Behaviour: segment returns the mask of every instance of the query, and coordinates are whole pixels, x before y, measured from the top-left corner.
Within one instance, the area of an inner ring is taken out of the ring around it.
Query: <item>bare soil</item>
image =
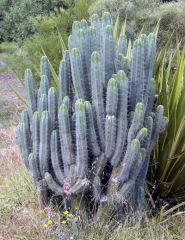
[[[22,102],[20,100],[16,95],[11,89],[13,89],[17,91],[21,96],[24,96],[24,88],[18,80],[11,74],[6,72],[2,72],[1,74],[0,72],[0,97],[2,101],[6,101],[8,105],[13,105],[17,107],[21,107],[22,106]]]

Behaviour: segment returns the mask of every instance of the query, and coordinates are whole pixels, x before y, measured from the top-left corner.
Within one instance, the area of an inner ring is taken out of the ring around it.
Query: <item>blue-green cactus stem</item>
[[[50,117],[51,122],[51,126],[52,130],[56,129],[58,120],[58,102],[57,95],[56,91],[54,87],[51,87],[48,92],[48,110]]]
[[[128,133],[128,143],[129,143],[135,138],[138,131],[142,128],[144,120],[145,112],[144,105],[141,103],[137,103],[135,109],[134,116],[130,127]]]
[[[63,54],[63,59],[66,63],[67,67],[67,71],[68,85],[69,86],[68,89],[67,95],[70,96],[71,92],[70,93],[71,89],[71,87],[72,81],[71,83],[72,79],[71,67],[70,56],[70,50],[65,50]]]
[[[147,38],[148,42],[148,47],[147,62],[148,65],[147,70],[146,76],[149,82],[152,78],[153,73],[154,61],[156,49],[156,37],[154,33],[150,33]]]
[[[99,53],[97,52],[93,52],[91,58],[91,75],[92,95],[92,100],[93,106],[95,110],[96,118],[97,123],[98,135],[100,142],[101,149],[104,150],[105,146],[105,141],[104,124],[105,112],[104,107],[103,88],[103,84],[102,77],[103,79],[102,71],[101,58]]]
[[[120,36],[118,40],[118,54],[123,54],[125,56],[127,53],[127,38],[125,34],[120,34]]]
[[[37,110],[38,112],[40,97],[41,99],[41,94],[40,87],[36,92],[36,98],[37,106]]]
[[[69,35],[68,42],[68,47],[70,51],[71,49],[75,48],[74,37],[74,35]]]
[[[74,21],[72,25],[72,35],[76,36],[78,33],[81,27],[81,23],[78,21]]]
[[[128,80],[124,72],[123,71],[119,71],[117,75],[118,93],[118,103],[117,128],[116,147],[115,146],[114,154],[111,160],[112,165],[116,167],[121,160],[121,158],[123,151],[126,139],[127,133],[127,129],[128,121],[127,123],[128,99]]]
[[[48,108],[48,102],[47,95],[46,94],[42,94],[39,100],[38,105],[38,110],[40,114],[44,111],[46,111]]]
[[[116,135],[117,121],[116,117],[113,115],[108,115],[106,116],[105,131],[105,155],[107,159],[109,159],[111,158],[113,154],[115,149],[116,139]]]
[[[135,185],[136,181],[136,180],[140,171],[142,167],[142,165],[146,157],[146,149],[142,148],[141,147],[140,152],[137,157],[137,159],[135,163],[131,169],[130,170],[129,177],[128,181],[132,180],[134,183]],[[123,183],[123,187],[120,189],[120,192],[123,191],[121,189],[125,188],[124,187],[125,183]]]
[[[33,153],[30,153],[29,157],[28,161],[29,159],[29,163],[30,169],[32,173],[34,181],[37,182],[42,179],[42,178],[39,167],[38,161],[36,157],[35,157]]]
[[[35,157],[33,153],[32,152],[29,156],[29,159],[30,169],[32,173],[33,178],[37,189],[39,199],[41,204],[45,206],[47,206],[49,203],[50,202],[48,189],[46,183],[44,179],[42,179],[42,178],[39,167],[39,163],[37,159]]]
[[[133,111],[135,107],[136,100],[137,82],[138,73],[139,67],[139,60],[140,62],[139,53],[139,46],[140,44],[138,38],[134,43],[132,52],[131,69],[130,79],[129,94],[129,101],[130,111]]]
[[[106,107],[106,115],[111,116],[113,116],[117,117],[118,101],[118,89],[117,80],[113,78],[111,78],[108,82],[107,90]]]
[[[83,18],[80,22],[80,25],[81,29],[86,30],[88,29],[88,24],[86,20],[84,19]]]
[[[92,52],[95,51],[99,51],[101,47],[101,35],[100,37],[101,33],[101,23],[99,18],[97,14],[93,14],[90,20],[91,22],[91,26],[95,29],[96,33],[96,41],[94,41],[94,45],[98,46],[96,47],[98,48],[93,49]],[[92,43],[93,45],[93,42]]]
[[[36,111],[33,116],[32,123],[32,134],[33,150],[34,157],[38,162],[39,158],[39,153],[40,137],[40,116],[39,112]]]
[[[68,109],[69,111],[71,106],[70,103],[71,105],[70,98],[67,96],[65,96],[63,99],[62,103],[66,105]]]
[[[55,175],[59,184],[62,186],[64,181],[64,175],[62,167],[62,159],[60,159],[59,152],[59,148],[58,141],[57,132],[58,131],[54,130],[51,135],[51,140],[50,144],[51,152],[51,160]]]
[[[151,79],[148,84],[149,86],[148,88],[147,97],[145,98],[147,102],[147,106],[146,111],[148,113],[152,111],[155,98],[156,88],[156,83],[154,79]]]
[[[69,73],[69,69],[70,69],[69,63],[68,63],[64,60],[63,59],[60,63],[59,70],[59,106],[61,105],[64,97],[69,95],[70,93],[70,84],[71,78]]]
[[[71,191],[73,194],[82,194],[82,193],[84,194],[90,183],[88,179],[86,178],[82,179],[78,179],[75,184],[76,185],[72,186]]]
[[[151,138],[150,147],[150,151],[152,151],[155,145],[155,143],[157,139],[159,136],[159,134],[163,132],[166,127],[166,126],[168,122],[167,118],[164,118],[163,113],[164,115],[164,107],[161,105],[159,105],[156,110],[154,117],[153,125],[153,129]]]
[[[27,69],[25,72],[24,79],[25,83],[26,95],[28,108],[30,116],[31,119],[33,115],[33,114],[36,110],[37,105],[36,101],[35,90],[35,86],[34,79],[32,73],[30,69]]]
[[[139,54],[141,55],[138,55],[139,61],[138,72],[136,86],[136,102],[143,102],[145,104],[144,102],[146,89],[146,77],[145,68],[146,63],[145,56],[145,46],[143,41],[141,39],[139,47]]]
[[[45,56],[44,55],[41,59],[40,66],[40,73],[41,77],[43,75],[47,76],[48,80],[49,86],[51,85],[51,78],[50,65],[47,57]]]
[[[93,116],[92,107],[89,101],[85,101],[85,107],[87,123],[88,135],[88,142],[90,146],[89,147],[89,151],[91,151],[95,157],[99,156],[101,153],[100,148],[98,142],[96,133],[95,128]]]
[[[91,56],[92,52],[97,51],[101,50],[100,49],[100,38],[99,40],[97,29],[91,26],[89,29],[88,36],[89,34],[89,53],[90,57],[88,63],[91,64]]]
[[[49,83],[48,78],[46,75],[42,75],[41,77],[40,86],[40,94],[43,94],[48,95],[49,85],[50,87]]]
[[[113,23],[111,15],[109,12],[104,12],[102,18],[102,24],[105,29],[106,29],[106,26],[110,26],[113,27]]]
[[[115,71],[115,63],[114,65],[115,59],[115,55],[114,40],[112,26],[108,25],[109,26],[106,26],[103,37],[103,72],[104,82],[103,82],[105,87],[106,86],[108,81],[111,77],[112,75]]]
[[[40,139],[39,156],[39,164],[41,173],[43,178],[44,178],[45,173],[49,171],[50,169],[50,146],[50,142],[51,128],[50,117],[48,111],[43,111],[41,115],[40,128]]]
[[[131,171],[134,166],[135,165],[139,155],[140,151],[140,143],[137,139],[133,139],[131,143],[131,144],[128,145],[127,148],[124,158],[121,164],[121,168],[119,173],[117,177],[118,182],[123,185],[123,183],[128,181],[131,173]]]
[[[129,65],[128,58],[123,55],[124,54],[119,54],[117,57],[116,61],[115,65],[116,63],[116,71],[123,70],[126,74],[127,76],[129,73]]]
[[[74,162],[74,158],[72,142],[71,128],[70,125],[69,112],[68,107],[64,104],[63,104],[60,106],[58,118],[59,122],[59,128],[60,138],[61,144],[62,156],[64,167],[64,174],[66,178],[69,174],[69,171],[70,167]]]
[[[147,128],[143,128],[141,129],[140,130],[137,134],[136,137],[136,140],[137,138],[140,142],[141,143],[146,139],[148,132]]]
[[[105,156],[109,159],[111,158],[114,152],[115,148],[116,141],[117,127],[117,119],[118,99],[118,89],[117,80],[113,78],[111,78],[108,83],[107,90],[106,109],[106,113],[105,132]]]
[[[75,48],[71,50],[70,55],[71,60],[72,76],[74,86],[75,90],[76,93],[78,98],[88,99],[86,98],[88,91],[88,89],[86,87],[86,81],[84,76],[84,72],[82,58],[79,49]]]
[[[140,96],[139,96],[141,100],[137,100],[140,101],[141,101],[146,104],[147,95],[148,93],[147,94],[147,89],[149,81],[147,78],[147,71],[148,65],[147,67],[148,59],[147,61],[148,53],[148,45],[147,36],[144,34],[143,33],[140,37],[142,45],[141,48],[141,62],[142,74],[141,85],[140,92]]]
[[[91,53],[89,48],[90,48],[88,35],[86,31],[82,29],[81,28],[78,34],[79,40],[79,49],[81,54],[83,66],[83,69],[85,81],[87,91],[91,92],[90,79],[90,61]]]
[[[153,123],[153,118],[150,116],[148,116],[145,120],[144,125],[146,129],[147,127],[147,131],[148,133],[142,144],[145,149],[147,150],[145,158],[143,162],[143,164],[138,176],[137,180],[137,184],[135,185],[139,186],[142,186],[144,183],[148,168],[149,160],[150,152],[148,155],[148,153],[150,146],[152,136],[153,128],[154,128]]]
[[[101,27],[99,25],[101,24],[98,14],[93,14],[90,18],[91,25],[94,27],[98,27],[96,26]]]
[[[80,178],[84,178],[86,176],[88,168],[88,159],[87,140],[87,135],[86,137],[87,132],[87,128],[85,111],[85,107],[84,102],[80,99],[81,100],[77,100],[75,105],[76,123],[76,144],[77,152],[76,159],[77,169],[77,173]]]
[[[45,175],[45,179],[49,188],[50,189],[57,195],[62,196],[64,192],[63,193],[63,188],[57,183],[49,172],[46,172]]]
[[[28,130],[29,132],[30,130],[30,120],[29,115],[27,110],[23,110],[21,114],[20,121],[22,123],[24,123]]]
[[[32,149],[31,136],[29,130],[25,124],[24,123],[20,123],[18,127],[19,146],[21,154],[21,156],[27,169],[29,169],[29,162],[28,160],[30,152],[31,154]]]

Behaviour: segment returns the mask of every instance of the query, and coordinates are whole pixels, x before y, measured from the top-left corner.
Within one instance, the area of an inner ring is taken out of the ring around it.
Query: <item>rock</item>
[[[6,63],[0,60],[0,67],[3,67],[7,65]]]

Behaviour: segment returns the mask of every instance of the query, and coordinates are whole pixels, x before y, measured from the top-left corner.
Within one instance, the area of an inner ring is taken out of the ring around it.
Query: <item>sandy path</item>
[[[1,107],[0,111],[5,111],[3,110],[8,109],[14,106],[16,110],[20,110],[23,106],[23,104],[20,100],[11,89],[11,88],[15,89],[22,97],[24,94],[24,88],[20,83],[12,74],[5,72],[0,73],[0,107]],[[13,131],[13,130],[12,126],[7,127],[9,128],[0,127],[0,162],[4,160],[6,158],[5,157],[18,155],[18,151],[17,147],[14,142]],[[0,119],[0,123],[6,120],[1,118]],[[10,115],[11,119],[14,115]],[[6,118],[10,117],[5,115]],[[13,118],[12,121],[14,121]],[[9,120],[8,118],[7,121]]]
[[[14,105],[18,107],[21,107],[22,105],[21,101],[19,99],[15,94],[15,93],[11,91],[11,88],[15,89],[22,97],[24,94],[24,88],[20,83],[14,76],[9,73],[5,72],[1,72],[3,73],[0,73],[0,96],[1,100],[6,101],[8,105]]]

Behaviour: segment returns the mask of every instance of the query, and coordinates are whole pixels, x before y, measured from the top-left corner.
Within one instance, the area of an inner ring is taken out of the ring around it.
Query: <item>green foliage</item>
[[[122,20],[126,18],[127,20],[127,33],[128,37],[133,39],[142,29],[146,32],[150,31],[151,27],[154,27],[160,19],[160,25],[158,37],[158,44],[161,49],[174,31],[173,42],[174,44],[176,40],[176,35],[184,42],[185,30],[185,17],[184,13],[185,9],[185,3],[183,0],[177,1],[173,1],[170,3],[164,3],[159,0],[100,0],[90,8],[90,13],[97,13],[101,15],[103,11],[110,11],[115,20],[118,13]]]
[[[156,9],[160,4],[160,0],[129,0],[102,0],[104,1],[99,0],[89,9],[90,13],[97,13],[101,15],[103,11],[110,11],[114,19],[115,20],[118,14],[122,22],[126,19],[125,18],[127,19],[127,34],[129,38],[134,39],[142,28],[144,24],[148,23],[151,15],[153,11],[156,11]]]
[[[165,112],[169,119],[169,123],[166,131],[159,139],[155,152],[150,176],[156,187],[155,191],[155,195],[166,200],[168,199],[172,201],[185,201],[185,157],[184,153],[185,149],[185,139],[184,135],[185,127],[185,88],[184,84],[185,70],[185,47],[181,50],[179,49],[181,45],[177,44],[176,51],[171,53],[170,56],[166,53],[168,49],[168,44],[161,52],[157,54],[156,59],[155,77],[158,87],[158,94],[157,103],[164,105]],[[159,62],[162,64],[159,66]]]
[[[36,23],[38,30],[39,28],[39,33],[34,35],[30,39],[26,41],[23,47],[23,48],[27,54],[27,56],[34,66],[38,66],[40,61],[40,59],[43,54],[47,55],[55,70],[57,71],[58,66],[61,59],[62,58],[63,50],[61,39],[66,43],[69,32],[70,29],[72,24],[72,20],[70,15],[67,11],[63,10],[56,14],[53,13],[49,15],[47,15],[38,20],[37,25]]]
[[[8,2],[4,1],[1,6],[1,8],[4,12],[3,15],[2,30],[3,39],[6,41],[10,41],[14,40],[15,41],[19,41],[24,39],[35,32],[35,30],[32,21],[32,16],[34,17],[35,15],[34,10],[35,10],[33,5],[33,9],[32,6],[31,1],[27,0],[23,1],[12,1]]]
[[[33,35],[30,39],[25,42],[23,48],[27,54],[28,59],[31,61],[34,67],[39,65],[40,59],[43,54],[47,56],[53,67],[56,72],[58,71],[58,66],[61,60],[64,48],[64,44],[67,45],[67,39],[69,35],[71,29],[72,23],[74,20],[81,20],[82,18],[86,19],[89,17],[88,10],[89,6],[95,1],[93,0],[90,1],[86,0],[76,0],[74,6],[73,6],[67,10],[61,9],[61,8],[53,13],[51,13],[40,18],[40,17],[35,20],[35,24],[38,31],[38,34]]]
[[[1,31],[3,39],[7,41],[17,41],[19,42],[27,38],[33,34],[33,33],[38,32],[37,26],[35,26],[35,20],[34,18],[38,16],[42,16],[48,14],[53,11],[58,9],[61,7],[65,9],[72,7],[75,5],[74,1],[58,0],[51,1],[49,0],[45,1],[41,0],[40,1],[34,0],[13,0],[9,1],[3,0],[5,1],[0,2],[0,12],[2,12],[2,18],[3,18]],[[77,1],[78,4],[82,3],[83,5],[84,1]],[[78,6],[77,4],[78,11],[79,10],[80,10]],[[84,14],[87,13],[85,9]]]

